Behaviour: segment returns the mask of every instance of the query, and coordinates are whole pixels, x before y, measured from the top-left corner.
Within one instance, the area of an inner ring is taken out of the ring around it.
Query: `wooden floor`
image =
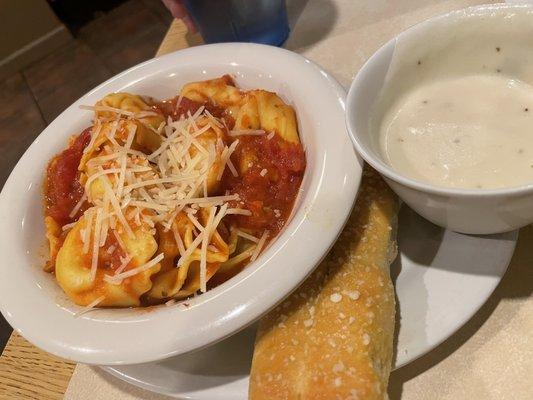
[[[26,149],[45,127],[64,109],[74,101],[91,89],[108,78],[138,63],[153,57],[172,19],[160,0],[130,0],[105,14],[100,16],[82,27],[72,42],[26,68],[0,82],[0,187],[2,187],[14,166]],[[4,347],[12,330],[0,314],[0,353]]]

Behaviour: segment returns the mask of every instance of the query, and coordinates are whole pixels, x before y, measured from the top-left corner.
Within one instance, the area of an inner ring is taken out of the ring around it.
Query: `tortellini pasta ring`
[[[102,258],[106,255],[108,246],[101,247],[99,262],[94,281],[91,275],[91,250],[84,254],[81,231],[87,229],[86,222],[86,215],[83,215],[68,233],[62,246],[57,255],[55,270],[57,281],[68,296],[78,305],[86,306],[100,297],[106,296],[99,306],[139,306],[141,296],[152,287],[151,276],[159,271],[160,263],[131,277],[127,278],[119,284],[108,283],[104,279],[105,274],[113,275],[113,269],[103,267]],[[128,266],[132,268],[144,264],[150,260],[157,250],[157,243],[150,232],[149,227],[145,225],[137,227],[132,227],[135,237],[131,238],[125,233],[119,233],[128,253],[133,257]]]
[[[200,288],[200,275],[199,266],[201,258],[201,251],[198,247],[192,253],[181,265],[177,266],[176,261],[179,251],[176,251],[178,247],[174,238],[174,233],[165,232],[159,235],[159,251],[165,253],[165,258],[162,263],[164,267],[160,273],[156,274],[153,278],[153,288],[148,292],[148,297],[154,299],[177,298],[186,297],[185,292],[192,294]],[[221,263],[227,260],[229,256],[229,247],[222,238],[219,232],[215,230],[209,244],[212,250],[208,250],[206,258],[207,264],[207,281],[216,273]],[[194,226],[186,216],[182,213],[177,216],[172,228],[175,232],[175,234],[179,234],[185,249],[189,248],[193,241],[193,234]],[[207,218],[206,212],[202,211],[200,218],[204,223]]]

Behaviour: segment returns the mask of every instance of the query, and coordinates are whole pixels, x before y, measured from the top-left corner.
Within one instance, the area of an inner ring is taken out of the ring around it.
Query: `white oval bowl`
[[[499,189],[463,189],[438,186],[416,180],[393,168],[385,161],[380,153],[372,144],[372,135],[377,134],[370,129],[370,119],[384,87],[398,41],[402,39],[425,41],[434,40],[440,35],[454,36],[458,33],[447,25],[451,21],[458,24],[468,24],[471,19],[484,19],[487,23],[491,23],[491,18],[505,13],[509,20],[519,11],[526,13],[524,17],[533,20],[533,7],[525,5],[513,5],[497,4],[476,6],[435,17],[411,27],[384,45],[371,56],[357,74],[351,85],[347,98],[346,124],[353,143],[358,153],[374,168],[382,174],[389,185],[409,206],[422,216],[439,226],[463,233],[472,234],[491,234],[511,231],[533,222],[533,184]],[[511,34],[520,35],[509,21],[504,29],[500,26],[494,30],[492,40],[499,35]],[[415,54],[413,58],[422,57],[426,54]],[[417,42],[410,42],[411,46]],[[468,42],[467,38],[462,42]]]
[[[362,162],[351,147],[344,123],[345,91],[331,76],[310,61],[292,52],[264,45],[235,43],[203,46],[179,51],[138,65],[112,78],[88,93],[69,107],[46,128],[28,149],[13,170],[0,195],[0,252],[3,258],[0,268],[0,309],[10,324],[28,340],[37,346],[60,357],[82,363],[106,365],[132,364],[153,361],[188,352],[216,342],[238,331],[257,319],[280,301],[303,281],[327,252],[339,234],[351,210],[361,180]],[[109,92],[128,91],[163,99],[175,96],[184,83],[216,77],[226,73],[233,75],[238,86],[244,89],[260,88],[276,92],[296,109],[300,134],[307,156],[307,168],[291,220],[275,240],[258,259],[233,278],[206,293],[176,305],[147,308],[94,310],[78,318],[73,314],[81,308],[74,305],[63,293],[52,275],[42,271],[46,252],[42,205],[42,183],[48,161],[66,146],[67,138],[90,125],[91,113],[79,109],[80,104],[93,104]]]

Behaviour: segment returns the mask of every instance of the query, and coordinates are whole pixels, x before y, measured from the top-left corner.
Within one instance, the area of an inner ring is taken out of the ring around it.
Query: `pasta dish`
[[[295,112],[274,93],[261,90],[242,91],[228,75],[216,79],[186,84],[175,98],[163,101],[127,93],[111,93],[92,106],[82,106],[94,113],[92,125],[69,140],[67,148],[53,158],[47,169],[44,188],[45,224],[50,254],[45,270],[52,273],[68,297],[76,304],[89,307],[130,307],[164,303],[202,293],[232,277],[254,260],[283,227],[289,218],[301,184],[306,164],[304,151],[299,138]]]

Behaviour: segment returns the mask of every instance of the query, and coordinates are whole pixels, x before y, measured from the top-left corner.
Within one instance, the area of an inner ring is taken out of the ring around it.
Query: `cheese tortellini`
[[[208,101],[228,109],[230,114],[235,118],[235,130],[260,129],[275,133],[285,140],[291,143],[299,143],[296,115],[293,108],[285,103],[277,94],[263,90],[254,90],[243,92],[236,88],[231,78],[227,75],[221,78],[187,84],[181,91],[181,95],[195,101],[204,102]]]
[[[227,109],[230,114],[234,114],[238,109],[242,100],[243,96],[242,92],[237,88],[235,86],[231,77],[226,75],[220,78],[186,84],[181,91],[181,96],[200,103],[209,102],[213,104]]]
[[[199,135],[196,139],[200,147],[194,146],[190,146],[189,153],[192,159],[193,158],[202,156],[201,152],[204,150],[208,152],[211,162],[207,176],[206,187],[209,194],[216,192],[220,185],[220,178],[224,165],[222,158],[224,133],[220,127],[216,126],[210,125],[209,119],[204,117],[199,119],[197,124],[200,129],[208,126],[211,128]]]
[[[189,248],[193,241],[193,232],[194,226],[184,214],[180,214],[173,223],[171,231],[165,232],[161,229],[159,233],[159,249],[165,256],[162,262],[163,267],[160,274],[154,277],[154,284],[148,295],[151,299],[180,298],[186,298],[200,289],[200,268],[201,250],[196,248],[187,259],[179,268],[175,268],[175,259],[179,254],[179,249],[176,240],[178,235],[183,244],[185,249]],[[229,248],[218,232],[215,232],[210,242],[206,257],[207,265],[207,282],[215,274],[222,263],[229,259]],[[208,217],[206,211],[201,211],[201,222],[205,224]]]
[[[276,134],[280,143],[300,144],[294,110],[273,93],[262,90],[244,91],[236,87],[231,77],[227,75],[220,78],[185,84],[177,98],[164,102],[124,92],[109,94],[92,106],[94,113],[93,126],[69,141],[69,147],[51,160],[47,173],[45,195],[46,210],[45,225],[51,258],[44,270],[55,273],[56,282],[76,305],[92,307],[131,307],[155,304],[187,298],[236,274],[249,261],[255,259],[266,244],[268,230],[259,232],[239,225],[239,218],[254,217],[238,193],[232,191],[241,184],[239,174],[245,174],[250,165],[265,157],[258,148],[241,155],[238,137],[244,134],[268,135],[268,141]],[[254,201],[253,207],[261,207],[264,201]],[[234,165],[230,157],[239,153]]]
[[[151,128],[156,129],[164,122],[164,118],[161,114],[153,113],[153,110],[148,103],[140,96],[127,93],[113,93],[104,97],[103,99],[96,103],[96,107],[101,106],[109,109],[100,111],[96,110],[96,118],[107,118],[111,119],[116,118],[118,112],[111,109],[119,110],[137,115],[137,120],[150,126]]]
[[[55,270],[57,281],[65,292],[76,304],[83,305],[89,304],[101,296],[105,298],[100,302],[100,306],[118,306],[123,307],[140,305],[140,296],[152,287],[151,276],[158,272],[160,268],[160,264],[155,265],[149,269],[138,273],[117,285],[104,280],[105,274],[112,274],[112,270],[109,265],[109,260],[115,253],[120,251],[119,246],[115,246],[111,255],[108,251],[111,245],[104,245],[99,254],[97,271],[94,280],[91,273],[92,252],[83,250],[82,231],[87,229],[87,218],[83,215],[68,233],[62,246],[57,255]],[[123,252],[131,255],[130,268],[145,264],[153,256],[157,249],[157,243],[146,223],[132,227],[135,236],[131,237],[124,232],[118,234],[124,245]],[[94,243],[94,238],[89,242],[91,250]],[[94,221],[92,226],[94,230]]]

